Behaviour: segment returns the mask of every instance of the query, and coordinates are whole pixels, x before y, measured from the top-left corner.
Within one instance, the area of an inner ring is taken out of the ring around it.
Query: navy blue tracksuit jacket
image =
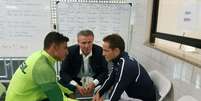
[[[146,71],[136,60],[129,58],[128,54],[125,52],[123,52],[123,53],[118,56],[120,57],[118,57],[112,61],[113,63],[113,69],[107,80],[106,80],[102,86],[99,91],[99,93],[101,96],[112,87],[113,87],[112,91],[110,95],[110,101],[118,101],[123,92],[125,91],[129,97],[140,99],[144,101],[155,101],[155,87],[149,75]]]

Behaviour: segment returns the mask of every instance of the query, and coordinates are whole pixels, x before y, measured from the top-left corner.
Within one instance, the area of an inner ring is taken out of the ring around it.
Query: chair
[[[0,82],[0,99],[4,92],[5,94],[6,90],[6,89],[4,85]]]
[[[155,85],[159,93],[159,97],[160,96],[158,101],[163,101],[164,99],[170,91],[171,89],[171,81],[168,79],[163,75],[157,71],[151,71],[149,74]]]
[[[183,96],[177,101],[199,101],[197,100],[191,96],[187,95]]]

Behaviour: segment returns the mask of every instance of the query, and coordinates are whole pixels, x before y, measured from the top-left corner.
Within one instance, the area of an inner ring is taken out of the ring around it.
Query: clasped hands
[[[95,84],[92,82],[89,83],[85,86],[87,87],[84,87],[79,85],[75,86],[77,87],[77,89],[82,96],[92,96],[93,95],[94,87],[95,89]]]
[[[93,82],[89,83],[86,87],[79,86],[78,84],[77,89],[79,91],[82,96],[92,96],[93,95],[94,87],[95,89],[95,84]],[[98,94],[100,93],[96,93],[96,95],[94,96],[92,101],[104,101],[104,98],[103,97]]]

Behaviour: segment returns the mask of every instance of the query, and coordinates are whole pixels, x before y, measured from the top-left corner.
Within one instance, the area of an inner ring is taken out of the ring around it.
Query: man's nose
[[[103,51],[102,55],[105,56],[105,52]]]
[[[90,43],[86,43],[85,46],[87,49],[90,45]]]

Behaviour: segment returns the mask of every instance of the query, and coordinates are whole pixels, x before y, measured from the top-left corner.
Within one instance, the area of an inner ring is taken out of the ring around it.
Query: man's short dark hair
[[[61,43],[70,41],[69,40],[69,38],[57,32],[56,32],[52,31],[54,32],[49,32],[46,36],[44,40],[44,49],[46,49],[50,48],[50,46],[54,43],[59,45]]]
[[[122,52],[125,50],[125,43],[123,39],[120,35],[116,34],[112,34],[110,35],[109,35],[105,37],[104,37],[103,41],[106,42],[110,43],[109,44],[109,47],[113,49],[115,48],[119,48],[121,53]]]
[[[81,36],[79,35],[86,36],[94,36],[94,35],[92,31],[87,29],[88,30],[81,30],[78,34],[77,36]]]

